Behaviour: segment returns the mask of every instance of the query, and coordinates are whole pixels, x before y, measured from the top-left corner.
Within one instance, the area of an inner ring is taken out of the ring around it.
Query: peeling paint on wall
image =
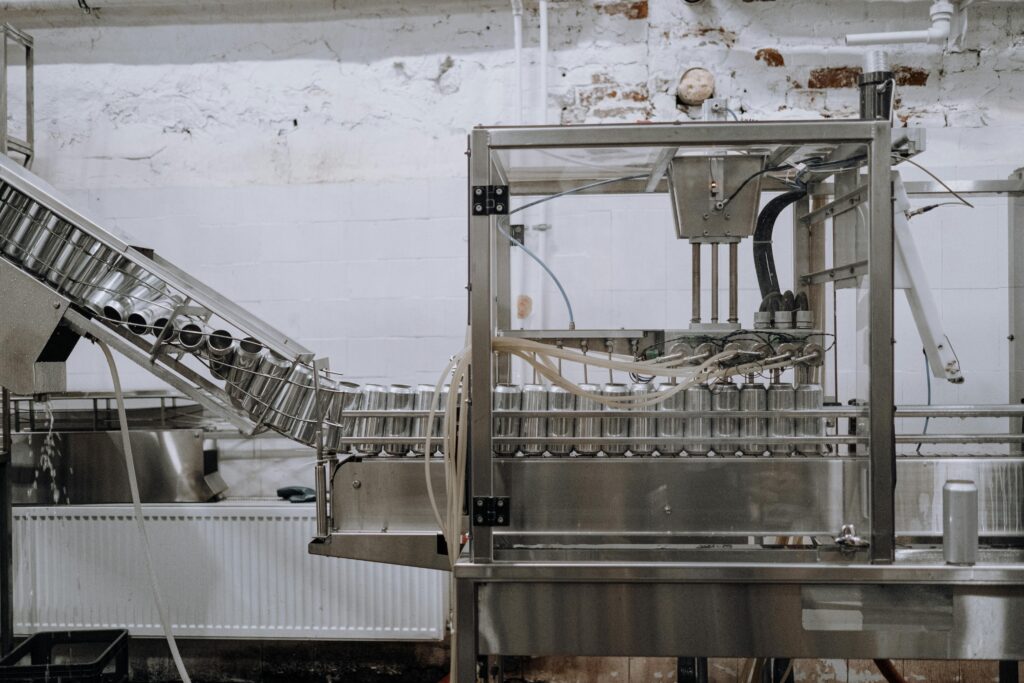
[[[782,55],[778,50],[771,48],[760,48],[755,55],[755,60],[762,61],[769,67],[780,67],[785,66],[785,61]]]

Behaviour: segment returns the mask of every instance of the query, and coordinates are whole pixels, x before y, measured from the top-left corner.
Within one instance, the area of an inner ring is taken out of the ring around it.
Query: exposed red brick
[[[929,78],[930,74],[928,70],[916,67],[902,66],[894,66],[893,70],[895,81],[898,86],[925,86]]]
[[[721,27],[697,26],[697,27],[687,31],[681,35],[685,36],[706,37],[716,34],[719,39],[726,45],[731,46],[735,44],[737,37],[737,33]]]
[[[857,80],[863,71],[860,67],[842,66],[844,67],[832,67],[813,69],[810,74],[807,84],[807,88],[816,89],[848,88],[857,86]]]
[[[610,15],[623,15],[631,20],[646,19],[648,16],[648,0],[643,0],[627,1],[624,0],[612,2],[600,3],[597,6],[598,11]]]
[[[760,48],[755,55],[755,60],[760,61],[764,61],[767,66],[772,67],[780,67],[785,66],[785,62],[783,56],[778,50],[771,48]]]

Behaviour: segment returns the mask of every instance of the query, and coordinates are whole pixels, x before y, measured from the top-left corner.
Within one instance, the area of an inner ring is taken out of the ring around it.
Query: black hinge
[[[509,526],[510,501],[509,497],[474,497],[473,502],[473,525],[482,527]]]
[[[496,186],[473,186],[472,191],[472,215],[476,216],[499,215],[508,215],[508,186]]]

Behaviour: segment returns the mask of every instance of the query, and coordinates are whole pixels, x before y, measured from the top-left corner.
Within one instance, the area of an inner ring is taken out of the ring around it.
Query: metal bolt
[[[725,212],[725,219],[728,220],[731,218],[731,214],[727,212],[726,214]]]
[[[496,207],[496,211],[501,212],[505,209],[504,208],[503,204],[502,204],[498,203],[500,204],[496,204],[495,209]]]
[[[355,489],[359,489],[361,486],[361,481],[357,480],[353,480],[352,483],[352,488]]]
[[[664,511],[666,515],[670,515],[672,510],[670,505],[665,504],[667,505],[664,506]]]
[[[484,504],[483,500],[482,499],[478,499],[476,502],[476,506],[482,508]]]
[[[481,196],[482,194],[482,188],[477,187],[474,191],[477,196]]]
[[[502,508],[504,504],[504,501],[499,499],[499,500],[496,501],[496,505],[498,508]]]
[[[477,524],[481,524],[485,521],[483,515],[477,515],[475,519]]]
[[[55,310],[59,309],[61,305],[62,304],[58,301],[54,301],[52,305]]]
[[[499,196],[503,194],[503,191],[501,187],[498,187],[494,189],[494,193]]]
[[[475,204],[474,209],[477,212],[482,212],[483,210],[483,205],[478,203],[479,204]]]
[[[709,214],[708,213],[704,213],[703,215],[703,219],[706,220],[710,219],[709,218]]]
[[[497,523],[502,524],[504,523],[504,517],[502,516],[498,516],[497,519]]]

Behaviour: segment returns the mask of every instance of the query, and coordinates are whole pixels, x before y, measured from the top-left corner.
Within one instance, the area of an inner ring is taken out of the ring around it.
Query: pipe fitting
[[[948,0],[935,0],[930,8],[931,27],[925,30],[850,34],[846,35],[846,44],[850,46],[857,46],[887,44],[910,43],[943,44],[951,34],[951,26],[953,18],[957,11],[956,6]]]

